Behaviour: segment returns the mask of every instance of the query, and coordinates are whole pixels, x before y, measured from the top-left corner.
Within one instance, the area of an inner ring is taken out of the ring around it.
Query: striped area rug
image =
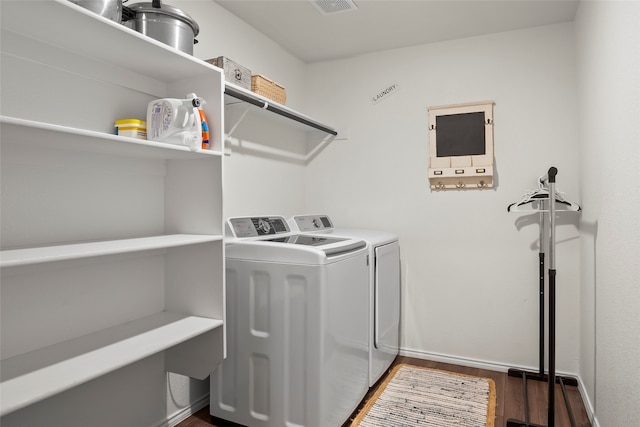
[[[400,364],[395,367],[385,381],[374,394],[353,422],[351,427],[403,427],[410,426],[443,427],[493,427],[495,419],[496,395],[495,383],[492,379],[470,376],[404,364]]]

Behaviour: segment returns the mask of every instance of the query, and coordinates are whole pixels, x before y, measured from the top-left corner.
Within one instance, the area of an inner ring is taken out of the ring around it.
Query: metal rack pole
[[[544,212],[540,212],[539,249],[539,373],[540,377],[544,375],[545,334],[544,332],[545,326],[545,311],[544,307],[545,303],[545,254],[543,246],[544,244],[544,231],[545,227]],[[544,201],[539,202],[544,210]]]
[[[551,167],[546,175],[539,180],[543,183],[547,181],[549,192],[549,253],[548,258],[549,262],[548,279],[549,284],[548,299],[548,315],[549,319],[548,330],[548,346],[549,370],[548,374],[544,374],[544,270],[545,256],[542,249],[544,238],[544,219],[541,212],[540,231],[539,277],[540,281],[540,366],[539,372],[529,372],[518,369],[509,369],[508,376],[522,377],[523,385],[523,395],[525,402],[525,421],[512,419],[507,420],[507,427],[545,427],[530,422],[528,410],[527,379],[548,382],[548,408],[547,427],[555,427],[555,382],[559,381],[568,410],[571,426],[575,426],[575,422],[565,389],[565,385],[577,386],[577,379],[570,377],[557,377],[555,372],[556,310],[556,267],[555,262],[556,192],[555,184],[556,180],[557,168]]]
[[[556,193],[555,186],[557,171],[556,167],[551,167],[547,175],[549,186],[549,203],[550,225],[549,258],[549,325],[549,344],[548,342],[549,354],[548,407],[548,427],[554,427],[555,423],[555,384],[556,380],[555,371],[555,348],[556,294],[556,277],[555,254],[555,238],[556,212],[555,203]]]

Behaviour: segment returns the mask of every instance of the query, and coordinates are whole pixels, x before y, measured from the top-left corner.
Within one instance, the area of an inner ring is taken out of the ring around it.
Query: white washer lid
[[[271,262],[285,264],[323,265],[333,263],[353,256],[357,256],[367,251],[366,241],[354,239],[340,239],[323,244],[312,245],[285,241],[296,236],[289,236],[284,238],[251,240],[244,240],[240,239],[234,240],[225,246],[225,257],[228,259]],[[318,238],[326,238],[318,236]]]

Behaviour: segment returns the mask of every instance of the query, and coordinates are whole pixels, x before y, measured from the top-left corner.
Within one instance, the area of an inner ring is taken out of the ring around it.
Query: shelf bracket
[[[248,113],[250,109],[250,105],[245,105],[244,110],[237,119],[235,123],[227,133],[226,132],[225,138],[231,138],[232,135],[240,124],[244,119]]]
[[[312,159],[316,157],[319,152],[323,149],[331,142],[337,138],[333,135],[328,135],[319,143],[306,155],[305,160],[305,164],[308,164]]]

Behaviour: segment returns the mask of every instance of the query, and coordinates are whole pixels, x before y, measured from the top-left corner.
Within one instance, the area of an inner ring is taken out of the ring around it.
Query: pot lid
[[[139,13],[155,13],[170,16],[180,20],[188,24],[192,28],[195,38],[199,33],[199,27],[195,20],[178,8],[161,2],[160,0],[153,0],[155,1],[132,4],[127,6],[134,14]]]

